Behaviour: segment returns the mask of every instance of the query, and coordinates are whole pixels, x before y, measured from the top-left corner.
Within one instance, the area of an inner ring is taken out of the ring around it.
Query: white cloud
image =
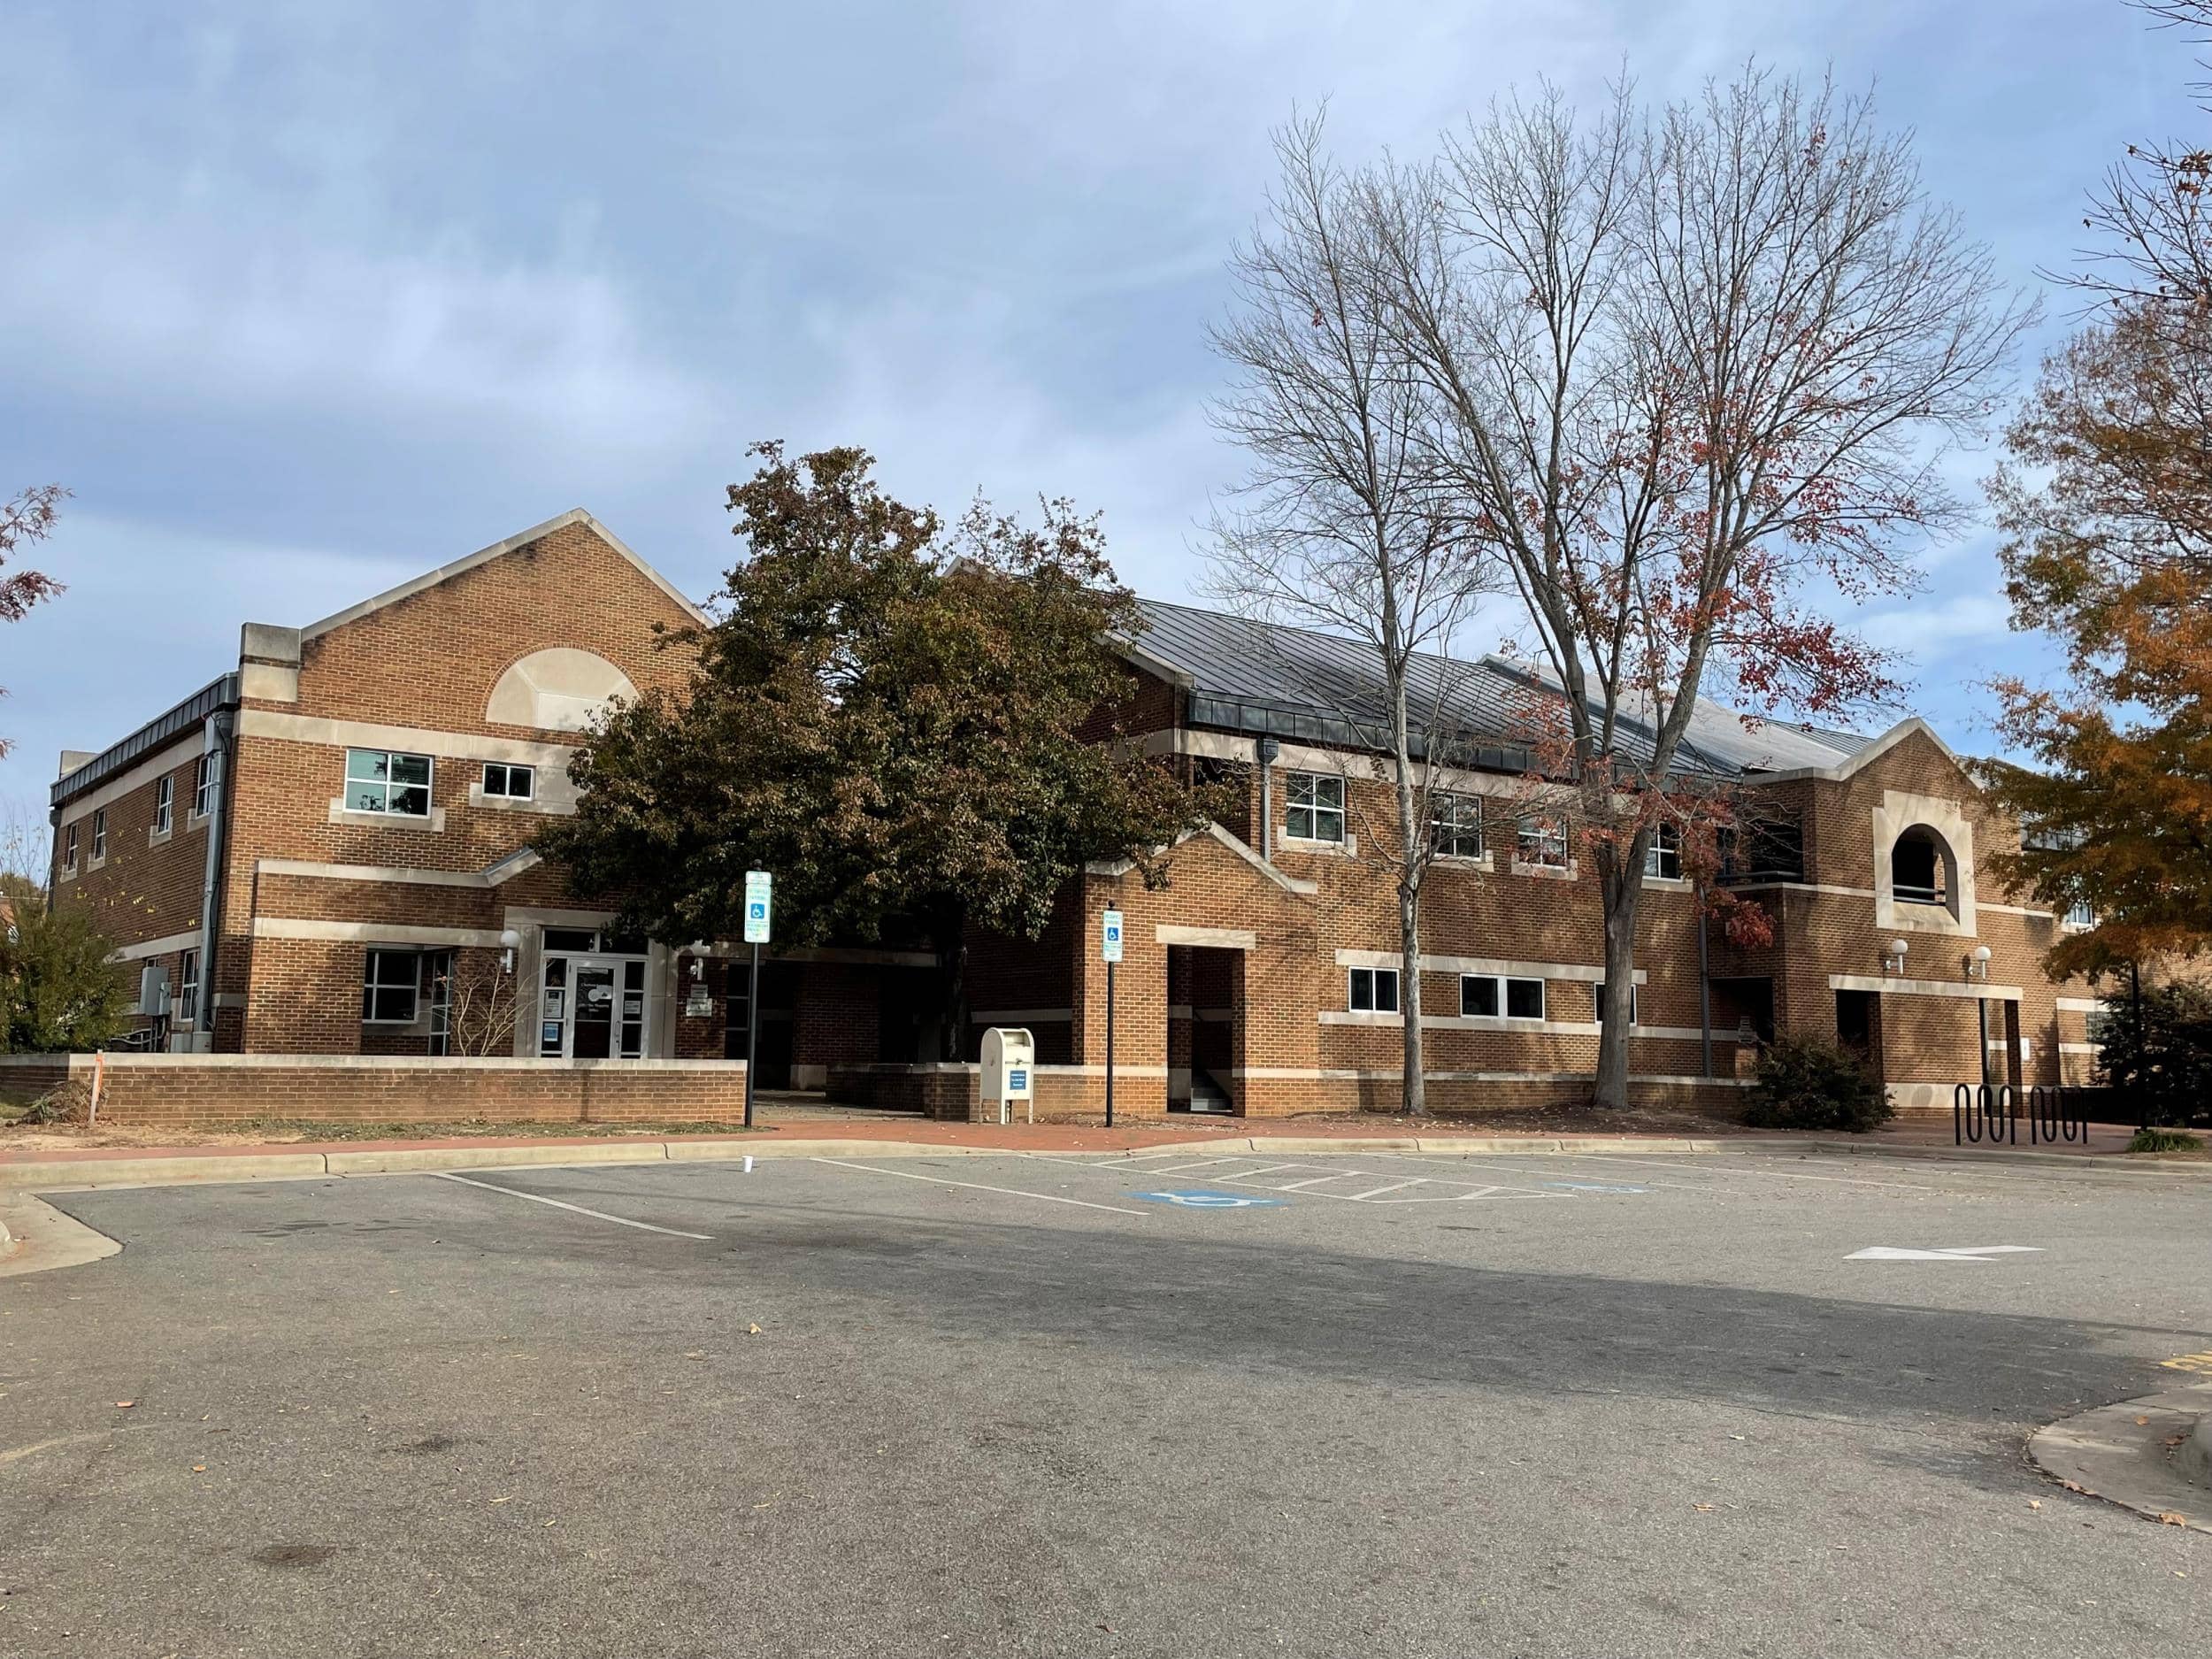
[[[1921,661],[1944,657],[1978,641],[2002,635],[2009,630],[2010,610],[2002,596],[1988,593],[1969,592],[1867,615],[1857,623],[1858,632],[1877,646],[1907,654]]]
[[[427,426],[480,442],[553,445],[646,456],[685,442],[699,426],[710,400],[703,385],[648,346],[627,296],[603,274],[487,259],[463,247],[366,253],[339,245],[269,237],[239,246],[203,219],[109,219],[31,237],[0,270],[0,303],[19,372],[65,374],[80,396],[92,380],[143,406],[338,417],[403,429]]]

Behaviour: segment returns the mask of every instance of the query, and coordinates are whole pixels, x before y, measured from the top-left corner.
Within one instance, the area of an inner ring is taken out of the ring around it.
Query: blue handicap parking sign
[[[1133,1195],[1141,1200],[1171,1204],[1178,1207],[1203,1210],[1220,1210],[1279,1206],[1286,1201],[1279,1197],[1239,1194],[1207,1189],[1182,1189],[1179,1190],[1138,1193]]]

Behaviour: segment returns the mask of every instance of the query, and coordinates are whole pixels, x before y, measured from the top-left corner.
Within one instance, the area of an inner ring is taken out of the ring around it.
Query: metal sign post
[[[768,872],[749,871],[746,877],[743,939],[750,945],[750,958],[743,1124],[749,1130],[754,1124],[755,1085],[757,1033],[760,1022],[759,979],[761,946],[771,939],[772,879]]]
[[[1102,956],[1107,970],[1105,1079],[1105,1125],[1110,1128],[1114,1120],[1115,966],[1122,960],[1124,927],[1122,912],[1110,909],[1102,913]]]

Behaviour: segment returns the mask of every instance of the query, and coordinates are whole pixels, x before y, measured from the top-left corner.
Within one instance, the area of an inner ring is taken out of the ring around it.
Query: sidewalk
[[[1926,1157],[1947,1153],[2006,1162],[2076,1163],[2122,1154],[2131,1132],[2125,1127],[2093,1125],[2087,1145],[2029,1146],[2024,1123],[2020,1145],[1953,1147],[1950,1120],[1932,1115],[1903,1119],[1872,1135],[1747,1133],[1717,1124],[1713,1134],[1647,1133],[1486,1132],[1479,1124],[1384,1117],[1281,1121],[1200,1118],[1107,1128],[1097,1125],[986,1125],[933,1121],[915,1117],[803,1110],[745,1133],[622,1136],[503,1135],[166,1146],[0,1148],[0,1191],[311,1178],[426,1170],[785,1157],[1099,1153],[1173,1149],[1224,1154],[1386,1151],[1494,1156],[1602,1153],[1846,1152]]]

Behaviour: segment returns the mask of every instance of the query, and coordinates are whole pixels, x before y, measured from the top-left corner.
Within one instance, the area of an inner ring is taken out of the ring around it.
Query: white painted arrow
[[[1847,1256],[1845,1260],[1985,1262],[1994,1256],[2019,1253],[2041,1253],[2040,1247],[1998,1245],[1955,1248],[1909,1248],[1892,1247],[1871,1247]]]

